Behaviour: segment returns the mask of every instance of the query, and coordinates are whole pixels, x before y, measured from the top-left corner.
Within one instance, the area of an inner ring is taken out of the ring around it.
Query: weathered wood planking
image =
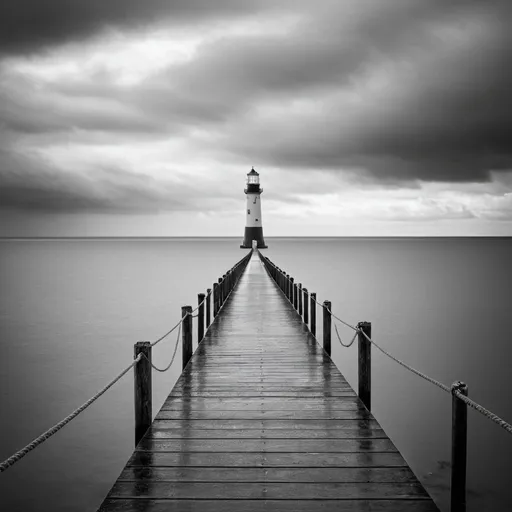
[[[255,253],[238,285],[208,330],[202,342],[100,508],[101,512],[221,511],[226,512],[266,511],[301,512],[359,511],[372,512],[437,512],[437,508],[394,445],[302,322],[294,308],[268,276]]]

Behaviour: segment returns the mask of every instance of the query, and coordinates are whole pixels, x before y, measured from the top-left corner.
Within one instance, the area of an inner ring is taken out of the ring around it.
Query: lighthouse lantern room
[[[247,186],[244,191],[246,195],[246,224],[243,243],[240,248],[252,248],[254,243],[258,249],[267,248],[264,241],[262,225],[261,204],[261,194],[264,190],[260,188],[259,175],[253,168],[247,175]]]

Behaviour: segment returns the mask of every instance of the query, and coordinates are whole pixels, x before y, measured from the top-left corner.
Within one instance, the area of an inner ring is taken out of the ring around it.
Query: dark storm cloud
[[[221,39],[202,47],[194,60],[171,68],[135,91],[131,100],[153,116],[165,116],[169,122],[182,127],[202,125],[216,131],[220,147],[233,154],[284,168],[326,169],[359,169],[381,180],[487,181],[491,170],[508,170],[512,168],[512,110],[509,96],[512,89],[512,69],[506,63],[512,61],[512,33],[508,27],[512,6],[508,1],[477,2],[391,1],[385,2],[328,2],[314,7],[290,33],[265,37],[252,36]],[[369,91],[364,90],[374,71],[382,68],[383,84]],[[260,115],[269,103],[290,105],[271,116]],[[314,107],[298,113],[294,111],[293,100],[309,102]],[[359,100],[346,99],[360,94]]]
[[[158,181],[147,175],[130,172],[120,169],[99,167],[88,173],[65,172],[36,156],[19,155],[8,151],[0,151],[0,210],[19,210],[53,212],[71,212],[154,213],[160,211],[197,211],[197,199],[209,193],[197,185],[186,183],[174,183],[167,181]],[[214,196],[226,201],[222,190],[217,190]]]
[[[355,34],[351,45],[351,33],[346,33],[339,61],[331,62],[329,53],[324,72],[314,57],[300,59],[300,74],[287,73],[291,78],[286,89],[281,81],[277,89],[292,93],[306,86],[311,93],[305,95],[306,100],[318,100],[318,108],[296,116],[290,107],[289,116],[284,109],[276,119],[249,122],[241,130],[239,125],[226,137],[234,151],[244,154],[259,154],[269,164],[285,167],[321,168],[326,169],[357,168],[368,171],[380,179],[463,181],[483,181],[489,179],[489,170],[512,170],[512,109],[510,99],[512,87],[512,69],[506,63],[512,61],[512,33],[508,24],[512,11],[512,3],[497,2],[475,5],[470,2],[458,2],[455,10],[434,2],[428,5],[439,8],[404,19],[404,12],[397,19],[406,26],[405,30],[391,19],[374,34],[369,33],[375,19],[363,20],[354,27]],[[341,91],[347,82],[354,82],[353,94],[358,94],[358,80],[364,85],[365,73],[380,66],[389,66],[385,84],[374,97],[361,90],[361,103],[355,106],[342,95],[335,95],[337,87]],[[269,76],[266,70],[273,66],[267,61],[260,67],[257,59],[248,60],[252,76],[264,75],[257,83],[265,83]],[[276,55],[269,53],[270,61],[282,58],[276,47]],[[300,76],[314,77],[314,83],[301,80]],[[242,55],[244,46],[237,48]],[[266,83],[265,94],[270,90]]]
[[[83,39],[95,34],[108,27],[124,28],[129,27],[141,27],[164,20],[178,26],[240,16],[256,12],[264,8],[266,2],[259,0],[218,0],[214,2],[194,0],[26,0],[3,0],[0,4],[0,53],[9,54],[18,54],[28,52],[38,52],[47,47]]]

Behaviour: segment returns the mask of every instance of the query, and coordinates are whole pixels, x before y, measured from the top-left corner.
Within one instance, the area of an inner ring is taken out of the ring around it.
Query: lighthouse
[[[244,191],[246,195],[246,222],[244,238],[241,248],[252,248],[254,240],[258,249],[267,248],[264,241],[263,235],[261,209],[261,194],[264,190],[260,188],[259,179],[259,175],[253,168],[247,175],[247,186]]]

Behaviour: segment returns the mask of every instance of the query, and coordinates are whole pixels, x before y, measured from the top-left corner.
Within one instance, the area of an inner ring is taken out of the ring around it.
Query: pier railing
[[[164,372],[170,369],[174,362],[181,333],[182,347],[182,368],[185,368],[193,354],[193,319],[197,317],[197,345],[201,343],[206,332],[215,318],[219,314],[227,299],[237,284],[251,257],[253,251],[249,251],[247,255],[240,260],[210,287],[203,293],[198,294],[198,304],[194,309],[189,305],[181,307],[181,319],[165,334],[153,342],[146,341],[134,343],[134,360],[107,384],[87,401],[63,419],[37,437],[28,444],[0,463],[0,473],[5,471],[60,430],[91,405],[119,381],[133,368],[135,372],[134,401],[135,407],[135,444],[137,444],[151,424],[152,418],[152,368],[160,372]],[[171,360],[165,368],[158,368],[152,362],[152,348],[176,331],[178,332],[176,342]]]
[[[353,325],[336,316],[332,310],[332,303],[326,300],[322,303],[317,300],[316,293],[310,291],[266,257],[259,253],[260,258],[270,276],[288,299],[312,334],[316,337],[316,306],[321,306],[323,326],[323,349],[331,357],[331,338],[333,318],[336,336],[340,344],[347,349],[358,339],[358,394],[367,409],[371,412],[371,349],[372,345],[389,358],[409,371],[436,386],[452,396],[452,438],[451,461],[451,512],[465,512],[466,508],[467,425],[467,406],[471,407],[507,431],[512,434],[512,425],[468,397],[468,387],[464,382],[456,381],[450,386],[443,383],[414,368],[396,357],[376,343],[372,337],[371,323],[366,321]],[[341,323],[355,332],[350,342],[344,343],[340,337],[336,322]]]

